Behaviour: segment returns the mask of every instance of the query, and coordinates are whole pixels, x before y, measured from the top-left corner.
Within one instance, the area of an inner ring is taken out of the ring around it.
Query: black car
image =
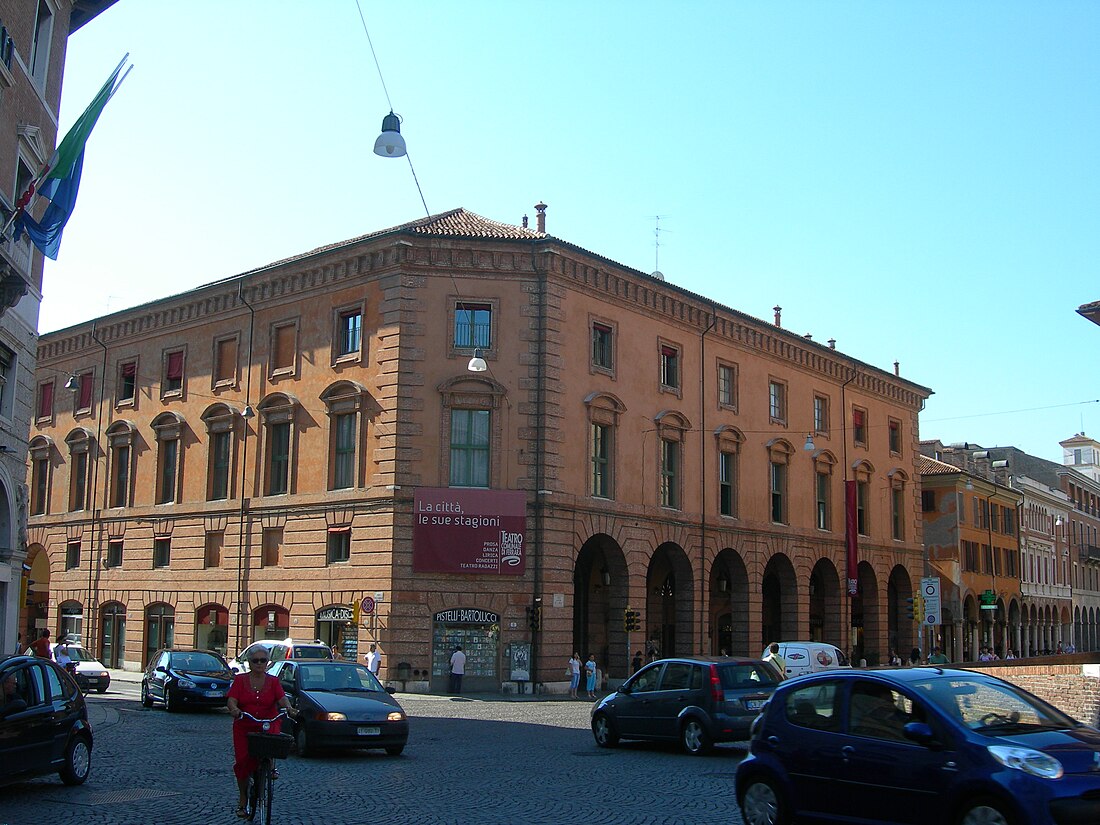
[[[383,749],[391,756],[400,756],[407,742],[409,730],[408,720],[399,703],[365,666],[349,662],[331,661],[300,661],[286,660],[274,666],[271,671],[280,681],[291,703],[299,712],[299,719],[286,729],[295,734],[299,756],[306,756],[319,748]]]
[[[162,649],[151,657],[141,682],[141,700],[144,707],[151,708],[156,701],[163,702],[165,709],[171,713],[186,707],[226,707],[227,694],[234,675],[223,657],[215,651]]]
[[[83,695],[70,675],[50,660],[26,656],[0,657],[0,783],[56,772],[67,785],[82,784],[90,774],[93,739]]]
[[[602,747],[613,747],[621,739],[645,739],[679,741],[686,752],[695,755],[707,752],[714,743],[747,740],[752,723],[780,682],[777,671],[762,660],[730,657],[690,657],[658,660],[639,670],[614,693],[599,701],[592,710],[591,724],[596,743]]]

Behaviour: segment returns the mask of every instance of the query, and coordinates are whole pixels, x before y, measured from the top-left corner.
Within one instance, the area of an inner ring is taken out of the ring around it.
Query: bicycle
[[[251,732],[247,733],[249,755],[258,760],[258,765],[251,778],[248,796],[248,819],[260,825],[270,825],[274,785],[274,759],[286,759],[290,754],[294,741],[292,736],[281,733],[275,734],[267,733],[272,723],[288,715],[285,709],[271,719],[260,719],[244,711],[240,715],[261,724],[263,732]]]

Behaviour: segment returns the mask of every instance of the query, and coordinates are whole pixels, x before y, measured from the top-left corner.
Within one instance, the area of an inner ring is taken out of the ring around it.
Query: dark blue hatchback
[[[1100,823],[1100,731],[1077,722],[1026,691],[994,677],[970,671],[927,667],[877,671],[828,671],[783,682],[754,725],[750,755],[739,765],[736,777],[737,798],[747,825],[774,825],[795,821],[841,821],[851,823],[957,823],[961,825],[1026,825]]]

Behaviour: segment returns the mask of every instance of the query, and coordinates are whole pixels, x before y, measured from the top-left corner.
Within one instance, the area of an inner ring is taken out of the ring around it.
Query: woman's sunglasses
[[[266,658],[252,658],[248,660],[252,664],[264,664],[269,660]]]

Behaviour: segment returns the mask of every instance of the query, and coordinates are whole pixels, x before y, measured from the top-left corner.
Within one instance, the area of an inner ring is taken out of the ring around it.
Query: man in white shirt
[[[454,694],[461,694],[462,681],[466,660],[466,656],[461,646],[457,645],[450,659],[450,692]]]
[[[763,660],[770,663],[778,672],[780,679],[786,679],[787,666],[785,659],[780,654],[780,648],[778,644],[774,642],[770,644],[768,651]]]
[[[372,643],[368,652],[365,656],[367,666],[371,673],[377,677],[379,671],[380,661],[380,655],[377,651],[376,644]]]

